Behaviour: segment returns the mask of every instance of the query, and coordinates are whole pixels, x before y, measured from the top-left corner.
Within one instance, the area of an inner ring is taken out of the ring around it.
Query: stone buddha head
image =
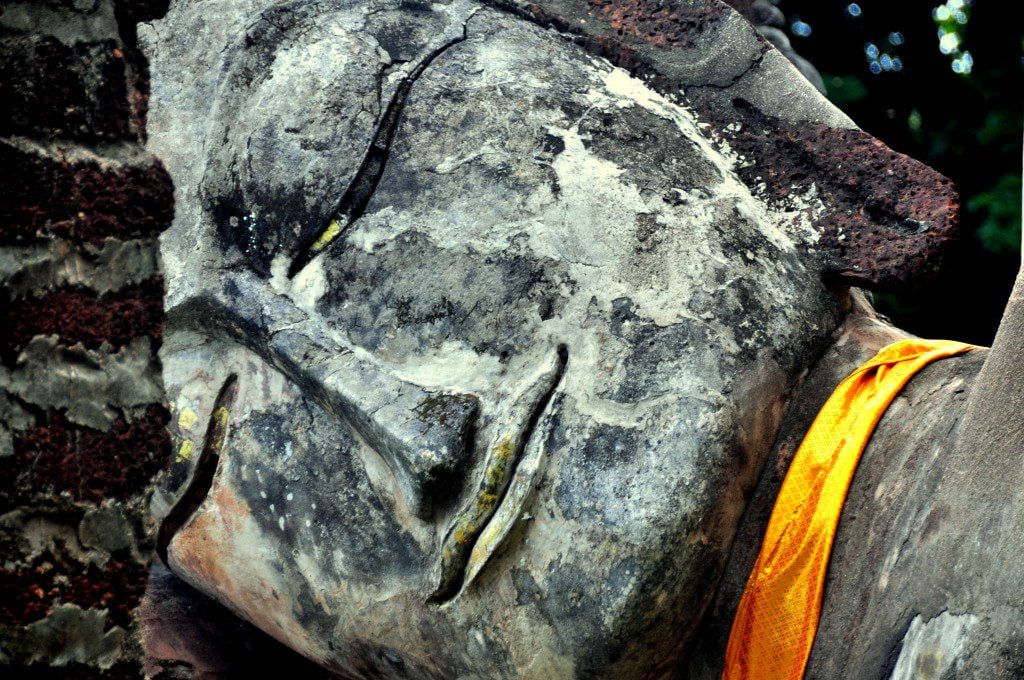
[[[839,153],[872,153],[880,174],[905,162],[853,127],[735,12],[717,2],[680,3],[675,42],[651,38],[612,6],[528,8],[514,2],[302,1],[269,6],[259,2],[174,3],[166,19],[141,31],[152,69],[151,144],[177,184],[177,219],[163,242],[168,318],[162,359],[178,449],[157,507],[163,518],[160,550],[172,571],[299,652],[345,675],[377,677],[657,675],[674,666],[712,596],[748,492],[775,438],[789,396],[849,309],[849,283],[870,284],[901,268],[864,265],[857,240],[881,222],[898,245],[942,229],[904,191],[858,210],[864,231],[844,230],[863,189],[846,180]]]

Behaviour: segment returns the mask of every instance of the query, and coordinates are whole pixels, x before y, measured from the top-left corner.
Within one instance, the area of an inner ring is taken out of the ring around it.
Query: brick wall
[[[159,271],[157,238],[173,215],[173,186],[160,162],[144,152],[148,70],[135,42],[135,23],[156,18],[167,9],[165,3],[104,0],[33,0],[0,5],[0,380],[0,662],[21,677],[139,677],[142,659],[137,607],[146,585],[153,532],[146,510],[150,480],[169,456],[157,351],[161,339],[163,286]]]

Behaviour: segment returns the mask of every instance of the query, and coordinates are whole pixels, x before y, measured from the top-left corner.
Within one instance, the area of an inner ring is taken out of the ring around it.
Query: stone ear
[[[952,182],[931,168],[903,154],[897,153],[869,134],[856,128],[838,128],[823,124],[795,123],[766,115],[741,98],[733,101],[738,118],[746,121],[729,139],[730,145],[749,160],[737,170],[744,182],[769,201],[792,210],[804,205],[815,211],[811,221],[815,231],[808,248],[818,254],[824,277],[832,281],[876,290],[885,290],[903,286],[934,272],[958,233],[959,201]]]
[[[807,211],[814,229],[806,245],[808,254],[816,258],[823,276],[835,282],[878,290],[893,289],[934,271],[957,232],[958,200],[952,182],[927,166],[893,150],[860,129],[827,99],[737,11],[719,0],[605,0],[583,3],[567,0],[493,0],[497,4],[529,20],[570,34],[590,51],[646,80],[651,87],[691,108],[710,137],[724,143],[736,155],[739,178],[759,197],[788,211]]]

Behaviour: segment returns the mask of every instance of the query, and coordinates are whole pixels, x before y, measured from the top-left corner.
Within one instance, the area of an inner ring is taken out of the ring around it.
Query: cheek
[[[550,462],[527,521],[522,523],[518,549],[501,555],[494,565],[494,576],[482,582],[487,589],[504,585],[529,616],[534,612],[562,635],[582,664],[601,663],[623,655],[649,655],[640,662],[646,664],[678,643],[681,631],[689,630],[702,616],[726,557],[731,533],[708,531],[709,518],[731,513],[720,504],[732,502],[722,470],[735,462],[714,435],[716,414],[701,404],[676,401],[650,410],[644,427],[599,424],[580,413],[575,398],[568,397],[550,444]],[[646,653],[632,647],[632,641],[643,641]],[[704,423],[703,429],[695,429],[683,422]]]

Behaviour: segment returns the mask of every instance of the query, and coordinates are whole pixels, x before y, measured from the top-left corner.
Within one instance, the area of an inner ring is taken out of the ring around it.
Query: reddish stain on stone
[[[815,247],[826,257],[827,273],[851,284],[878,289],[892,289],[933,273],[958,236],[959,202],[952,181],[924,164],[891,149],[867,133],[856,129],[841,130],[821,125],[797,126],[747,111],[775,131],[768,137],[759,133],[759,126],[745,126],[729,135],[729,144],[752,162],[736,172],[751,187],[763,182],[768,199],[780,202],[814,188],[817,196],[830,210],[814,221],[821,238]]]
[[[665,48],[692,47],[697,36],[721,17],[724,7],[715,3],[710,3],[693,6],[661,0],[588,0],[589,8],[606,20],[617,36],[628,36],[642,39],[655,46]]]
[[[659,92],[682,97],[715,134],[752,165],[737,170],[741,178],[754,193],[766,192],[766,199],[784,203],[813,189],[825,208],[817,215],[809,215],[821,237],[814,246],[821,256],[824,273],[843,282],[887,291],[927,277],[940,267],[943,255],[954,242],[958,231],[958,198],[950,180],[921,163],[894,151],[864,132],[817,125],[793,123],[767,115],[741,99],[733,99],[728,87],[679,82],[658,65],[667,60],[689,58],[685,52],[730,11],[724,3],[712,3],[696,8],[678,2],[653,0],[588,0],[587,4],[558,3],[562,14],[548,10],[545,1],[521,6],[519,12],[530,21],[571,34],[583,47],[640,77]],[[747,70],[756,78],[761,59],[753,58]],[[740,11],[750,11],[749,2],[733,2]],[[758,87],[774,87],[775,83],[765,82]],[[758,38],[762,51],[770,48]]]

